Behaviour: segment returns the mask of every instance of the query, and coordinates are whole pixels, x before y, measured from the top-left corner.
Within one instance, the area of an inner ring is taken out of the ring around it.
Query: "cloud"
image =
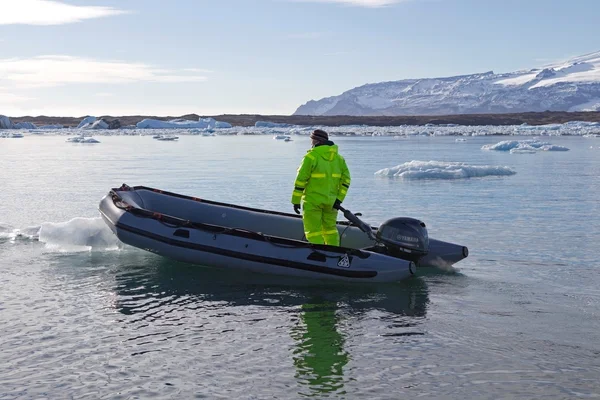
[[[19,102],[28,102],[26,101],[34,100],[33,98],[15,94],[14,93],[6,92],[0,89],[0,104],[11,104]]]
[[[102,61],[77,57],[58,55],[50,55],[23,59],[16,58],[8,59],[0,59],[0,83],[9,83],[20,88],[48,87],[72,84],[118,84],[138,82],[179,83],[186,82],[201,82],[206,80],[206,76],[191,71],[163,69],[141,63],[131,63],[120,61]]]
[[[128,13],[125,11],[110,7],[88,6],[77,6],[64,3],[65,2],[50,0],[10,0],[8,1],[2,1],[2,5],[0,15],[0,25],[24,24],[25,25],[58,25],[79,22],[84,20]]]
[[[326,3],[335,3],[348,5],[353,6],[357,6],[371,8],[383,7],[403,2],[410,1],[408,0],[295,0],[305,2]]]

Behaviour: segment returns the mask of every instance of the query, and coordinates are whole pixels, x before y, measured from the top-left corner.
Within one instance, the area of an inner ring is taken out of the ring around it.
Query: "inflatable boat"
[[[298,215],[222,203],[141,186],[131,187],[124,184],[119,188],[113,189],[100,201],[99,210],[104,221],[123,243],[180,261],[225,269],[241,269],[257,272],[309,278],[355,281],[390,282],[402,280],[415,273],[418,267],[449,266],[467,257],[468,249],[463,246],[429,238],[425,224],[417,219],[407,218],[392,218],[376,228],[367,225],[348,210],[341,209],[348,221],[340,221],[337,225],[340,236],[340,247],[307,243],[304,236],[302,218]]]

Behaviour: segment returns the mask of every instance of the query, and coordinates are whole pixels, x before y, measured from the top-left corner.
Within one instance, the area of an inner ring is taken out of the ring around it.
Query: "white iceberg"
[[[465,163],[459,162],[423,161],[414,160],[389,168],[385,168],[375,172],[375,175],[399,178],[406,180],[430,180],[435,179],[444,180],[463,179],[476,177],[495,176],[507,176],[517,174],[508,167],[481,165],[469,165]]]
[[[97,120],[90,125],[87,125],[82,128],[83,129],[109,129],[109,125],[105,120],[101,119]]]
[[[216,121],[214,118],[199,118],[199,120],[195,121],[183,119],[175,119],[167,121],[152,119],[145,119],[137,123],[136,127],[140,129],[200,129],[231,128],[231,125],[225,122]]]
[[[65,142],[74,143],[92,143],[92,144],[96,143],[100,143],[99,141],[91,137],[86,137],[83,133],[77,136],[68,138]]]
[[[569,151],[569,148],[562,146],[553,145],[548,142],[543,142],[536,139],[530,139],[528,140],[518,140],[502,141],[495,144],[490,144],[482,146],[481,150],[505,151],[509,151],[512,153],[521,152],[517,149],[527,150],[542,151]]]
[[[179,139],[179,137],[174,135],[166,134],[159,134],[161,135],[157,135],[153,136],[153,139],[156,139],[160,141],[175,141]]]
[[[89,117],[86,117],[81,121],[77,127],[77,129],[80,129],[84,127],[85,126],[93,124],[96,120],[96,117],[92,116],[87,116]]]

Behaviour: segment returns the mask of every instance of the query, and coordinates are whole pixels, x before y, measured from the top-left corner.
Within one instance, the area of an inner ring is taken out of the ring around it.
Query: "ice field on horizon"
[[[49,126],[32,129],[11,129],[34,135],[77,135],[84,131],[86,135],[125,135],[140,136],[166,134],[176,131],[178,135],[199,135],[204,136],[237,135],[296,135],[307,136],[315,129],[323,129],[333,136],[389,136],[401,138],[421,136],[488,136],[492,135],[505,136],[568,136],[600,137],[600,122],[573,121],[562,124],[536,125],[509,125],[505,126],[493,125],[469,126],[452,124],[434,125],[370,126],[362,125],[326,126],[318,125],[304,126],[272,123],[264,121],[258,121],[255,126],[247,127],[230,127],[218,121],[205,119],[198,122],[178,120],[177,124],[171,124],[158,121],[154,124],[137,124],[145,128],[133,127],[126,127],[111,130],[105,129],[86,130],[82,128],[73,128],[53,129]],[[90,124],[88,118],[80,122],[82,127]],[[176,125],[180,127],[171,127]]]

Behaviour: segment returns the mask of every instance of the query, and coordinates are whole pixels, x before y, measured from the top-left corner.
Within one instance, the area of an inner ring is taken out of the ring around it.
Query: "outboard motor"
[[[400,217],[390,219],[383,223],[379,228],[376,234],[377,241],[384,245],[390,255],[404,259],[416,262],[428,253],[429,249],[429,241],[428,234],[425,223],[416,219],[404,217]]]
[[[396,257],[417,263],[420,258],[428,254],[429,250],[429,241],[428,234],[425,223],[416,219],[405,217],[399,217],[390,219],[383,223],[374,235],[371,226],[365,223],[354,214],[350,211],[339,205],[338,209],[343,212],[346,218],[364,232],[365,232],[370,239],[377,243],[371,250],[384,253]]]

